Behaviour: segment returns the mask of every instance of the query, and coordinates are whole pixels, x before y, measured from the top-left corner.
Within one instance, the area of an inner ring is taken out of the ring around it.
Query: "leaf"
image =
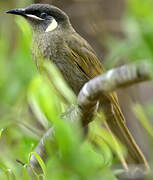
[[[76,97],[72,90],[70,88],[64,80],[63,76],[62,75],[59,71],[58,69],[53,63],[49,62],[44,62],[46,63],[42,63],[41,67],[44,73],[48,79],[52,86],[56,91],[55,90],[56,95],[61,97],[64,101],[69,103],[70,104],[76,103]]]
[[[30,154],[32,154],[30,156],[33,154],[36,158],[39,163],[40,166],[42,170],[45,177],[46,177],[46,172],[47,172],[45,163],[44,162],[40,156],[35,152],[31,152]]]
[[[27,165],[23,166],[22,173],[22,180],[31,180],[31,178],[27,170],[27,166],[25,166]]]
[[[133,107],[134,112],[142,124],[149,134],[153,137],[153,128],[151,124],[149,122],[145,112],[141,105],[137,104]]]
[[[4,130],[3,128],[1,129],[0,130],[0,137],[1,137]]]
[[[28,42],[27,46],[28,45],[29,46],[29,42],[31,42],[32,38],[32,31],[27,21],[22,17],[16,17],[16,22],[23,34],[23,38],[25,38],[25,41]]]

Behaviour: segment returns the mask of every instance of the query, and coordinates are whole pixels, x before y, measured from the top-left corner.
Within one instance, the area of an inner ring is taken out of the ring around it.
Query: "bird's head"
[[[27,20],[31,25],[34,30],[36,30],[46,32],[51,32],[58,28],[58,29],[63,28],[68,28],[70,25],[69,19],[65,12],[54,6],[46,4],[33,4],[28,7],[23,9],[14,9],[6,12],[8,13],[16,15],[20,15],[26,18]]]

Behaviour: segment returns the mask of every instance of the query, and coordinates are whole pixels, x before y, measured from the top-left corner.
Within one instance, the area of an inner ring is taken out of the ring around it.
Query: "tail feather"
[[[126,124],[124,117],[118,103],[117,97],[115,97],[115,99],[113,95],[113,99],[111,97],[111,102],[107,97],[102,98],[100,102],[100,106],[101,106],[104,113],[105,113],[106,119],[105,125],[107,129],[111,132],[114,137],[117,137],[126,148],[127,150],[127,155],[126,159],[124,159],[121,157],[119,157],[125,169],[128,169],[128,167],[131,163],[131,165],[136,164],[142,165],[143,163],[147,170],[148,168],[149,170],[149,166],[147,161],[145,157],[140,149],[136,143],[130,132],[127,127]]]

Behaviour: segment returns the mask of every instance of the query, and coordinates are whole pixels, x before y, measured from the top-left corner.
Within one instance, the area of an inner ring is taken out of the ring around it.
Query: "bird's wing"
[[[67,41],[67,44],[70,50],[73,57],[74,63],[75,63],[80,67],[81,67],[84,72],[88,78],[89,79],[93,78],[98,75],[104,72],[104,70],[94,51],[86,41],[80,36],[76,33],[72,33],[74,34],[70,35]],[[79,39],[80,41],[77,40]]]
[[[71,52],[72,57],[73,55],[74,64],[75,62],[78,66],[85,74],[88,79],[91,79],[105,72],[105,71],[97,56],[95,52],[92,48],[88,43],[88,42],[84,40],[81,36],[76,33],[72,33],[67,40],[67,44]],[[108,98],[113,105],[116,110],[118,114],[117,115],[124,121],[125,121],[124,117],[120,109],[118,99],[116,93],[110,93],[108,96]],[[79,39],[80,41],[77,40]]]

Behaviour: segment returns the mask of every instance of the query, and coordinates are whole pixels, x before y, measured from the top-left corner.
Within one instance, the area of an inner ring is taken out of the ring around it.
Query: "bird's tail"
[[[101,99],[100,104],[100,108],[101,106],[106,118],[105,125],[107,129],[111,132],[113,136],[118,138],[120,141],[125,147],[127,151],[127,156],[128,157],[124,158],[121,156],[119,157],[125,169],[128,170],[130,164],[133,165],[144,165],[146,169],[149,169],[149,166],[147,161],[145,157],[140,149],[136,143],[130,132],[127,127],[126,124],[124,117],[121,110],[117,99],[116,94],[111,94],[110,96],[105,98],[105,97]]]

